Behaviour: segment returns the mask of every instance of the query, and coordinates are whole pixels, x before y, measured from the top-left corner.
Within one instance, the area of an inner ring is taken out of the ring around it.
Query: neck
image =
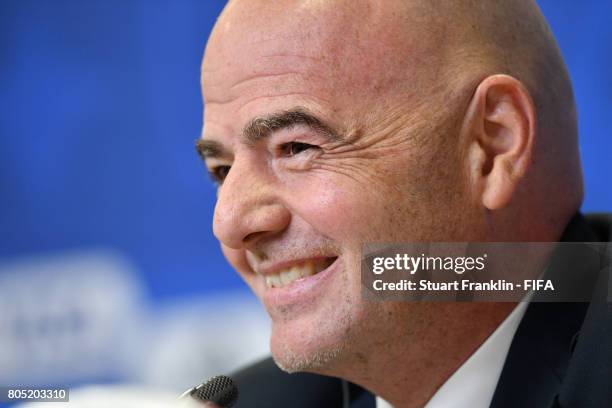
[[[380,334],[374,340],[353,349],[360,349],[352,356],[347,356],[328,372],[322,373],[344,378],[365,388],[388,401],[396,408],[423,407],[451,375],[465,362],[505,319],[516,305],[515,303],[416,303],[401,307],[406,322],[412,323],[408,327],[401,325],[396,326],[393,333],[383,333],[375,328],[368,332]],[[369,337],[364,335],[353,338],[351,343]]]

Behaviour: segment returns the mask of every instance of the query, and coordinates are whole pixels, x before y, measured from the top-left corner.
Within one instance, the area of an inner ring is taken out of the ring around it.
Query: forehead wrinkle
[[[302,75],[304,72],[294,71],[285,71],[287,72],[271,73],[260,73],[249,76],[241,79],[229,87],[230,91],[238,86],[253,80],[261,78],[266,78],[271,77],[269,78],[280,77],[290,75]]]
[[[292,92],[278,93],[271,93],[263,95],[258,95],[251,98],[245,101],[241,102],[240,106],[237,111],[240,112],[247,108],[247,106],[261,99],[289,97],[293,96],[300,97],[305,100],[313,101],[330,105],[330,101],[319,96],[315,96],[310,92],[290,91]],[[232,102],[239,98],[240,95],[236,96],[236,97],[221,101],[207,102],[207,104],[222,104]]]
[[[289,40],[300,40],[302,37],[298,34],[286,34],[282,35],[282,38],[279,34],[271,33],[262,32],[258,33],[253,33],[253,35],[247,39],[246,39],[245,43],[251,45],[256,45],[265,44],[271,42],[277,42],[280,40],[286,42]],[[255,38],[254,35],[259,35],[261,38]]]
[[[260,57],[265,58],[285,57],[292,58],[305,59],[309,59],[318,62],[320,62],[325,59],[323,57],[319,57],[312,55],[304,55],[288,53],[275,53],[273,54],[269,54],[263,55]]]
[[[312,98],[312,94],[305,92],[286,92],[288,93],[275,94],[259,95],[245,101],[241,105],[238,109],[238,111],[245,110],[246,106],[260,99],[272,98],[279,97],[290,96],[294,95],[297,96],[306,96]],[[223,105],[231,103],[235,101],[241,97],[241,95],[235,95],[237,96],[230,97],[223,99],[220,98],[212,99],[208,97],[204,99],[205,106],[218,105]]]

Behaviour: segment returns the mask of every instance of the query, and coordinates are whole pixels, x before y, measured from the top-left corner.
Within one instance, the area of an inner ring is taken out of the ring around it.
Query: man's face
[[[414,316],[414,321],[422,321],[420,305],[369,303],[361,298],[360,253],[362,243],[385,241],[451,240],[461,235],[461,215],[465,216],[461,195],[463,184],[454,134],[455,123],[440,123],[442,109],[424,89],[425,74],[404,63],[396,69],[397,60],[414,57],[408,43],[406,53],[382,60],[382,54],[393,40],[381,33],[370,33],[378,43],[370,43],[351,30],[339,32],[336,27],[351,27],[337,20],[352,16],[314,16],[312,10],[302,10],[274,26],[259,30],[254,15],[274,12],[254,8],[248,15],[232,9],[218,25],[209,43],[202,68],[202,82],[205,107],[203,138],[199,147],[209,169],[220,181],[213,228],[226,257],[264,304],[272,319],[271,349],[277,363],[288,370],[326,371],[326,367],[351,358],[351,354],[392,333],[398,319]],[[406,80],[418,81],[411,88],[398,85]]]

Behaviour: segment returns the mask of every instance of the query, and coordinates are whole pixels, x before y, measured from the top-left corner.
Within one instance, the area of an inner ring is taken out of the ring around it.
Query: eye
[[[315,149],[319,147],[308,143],[296,142],[290,142],[284,144],[280,146],[280,150],[283,156],[290,157],[294,156],[305,151],[311,149]]]
[[[217,166],[209,170],[209,173],[214,182],[218,184],[221,185],[227,176],[231,168],[231,166],[227,165],[220,165],[222,166]]]

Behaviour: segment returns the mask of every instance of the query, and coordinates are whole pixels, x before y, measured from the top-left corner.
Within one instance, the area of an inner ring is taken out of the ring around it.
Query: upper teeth
[[[265,282],[267,287],[272,287],[279,288],[285,286],[298,279],[305,277],[311,276],[324,269],[326,266],[324,262],[318,262],[308,261],[299,265],[295,265],[289,268],[280,271],[275,274],[265,275]]]

